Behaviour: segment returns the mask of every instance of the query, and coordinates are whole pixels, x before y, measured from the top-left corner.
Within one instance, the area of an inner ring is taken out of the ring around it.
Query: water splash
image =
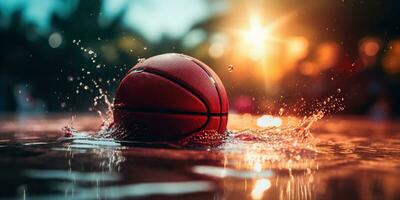
[[[220,148],[223,152],[230,153],[244,152],[245,159],[254,160],[256,156],[257,162],[264,163],[267,161],[298,160],[304,157],[311,158],[317,153],[316,145],[318,140],[315,139],[312,134],[310,129],[313,123],[323,118],[324,114],[323,112],[318,112],[310,117],[305,117],[296,124],[285,127],[273,127],[258,129],[247,129],[229,132],[227,139]]]
[[[280,125],[272,126],[265,128],[253,128],[227,131],[225,136],[214,132],[203,132],[197,135],[190,136],[174,144],[186,147],[194,147],[202,149],[212,149],[229,153],[246,152],[252,152],[249,154],[266,155],[261,158],[262,162],[278,160],[299,160],[304,157],[311,158],[317,153],[315,146],[318,141],[312,134],[310,129],[315,122],[323,118],[325,114],[325,110],[322,109],[309,116],[304,117],[294,124],[288,125],[283,125],[282,118],[276,117],[270,117],[273,119],[280,119]],[[96,138],[110,138],[118,140],[123,139],[127,132],[113,123],[113,104],[109,101],[108,96],[99,89],[102,94],[94,99],[94,107],[102,100],[107,106],[105,112],[97,111],[102,121],[102,123],[98,131],[95,132],[91,135]],[[72,127],[72,122],[70,126],[66,126],[63,130],[66,136],[70,137],[79,132]]]
[[[145,58],[138,58],[137,62],[138,60],[138,63],[142,63],[147,59]]]
[[[284,127],[274,127],[259,129],[252,129],[234,130],[226,132],[226,136],[213,132],[202,132],[197,135],[195,134],[177,142],[164,144],[165,146],[174,147],[178,147],[193,148],[203,150],[209,150],[222,152],[228,155],[240,156],[239,160],[244,160],[249,163],[252,167],[268,162],[280,161],[279,162],[292,160],[297,161],[304,159],[311,159],[319,152],[315,149],[318,140],[314,138],[310,130],[312,124],[319,120],[324,116],[324,112],[319,112],[314,115],[305,117],[296,124]],[[108,109],[105,113],[97,111],[103,122],[98,131],[88,134],[94,139],[113,139],[125,143],[122,140],[127,133],[125,130],[113,124],[112,111],[112,105],[105,94],[102,99],[107,103]],[[83,133],[74,129],[71,122],[71,125],[64,128],[63,130],[66,136],[71,137],[78,136]],[[157,146],[159,143],[153,145]]]
[[[301,100],[301,105],[295,105],[294,111],[300,112],[304,110],[308,110],[302,116],[306,115],[298,124],[287,126],[283,126],[282,117],[289,114],[291,109],[286,106],[280,108],[277,117],[266,115],[260,121],[259,126],[268,128],[256,129],[247,129],[232,131],[228,131],[225,135],[221,136],[221,134],[208,132],[203,132],[198,135],[193,135],[177,143],[183,146],[193,146],[193,144],[201,146],[212,147],[218,146],[216,150],[229,151],[238,151],[247,150],[264,152],[269,155],[270,159],[278,158],[293,159],[297,159],[303,156],[309,156],[316,152],[315,145],[316,140],[312,135],[310,129],[313,124],[327,114],[344,109],[342,103],[344,99],[337,96],[341,93],[341,89],[337,89],[336,93],[321,101],[312,102],[311,106],[305,107],[304,99]],[[93,90],[99,94],[93,98],[93,107],[99,115],[102,121],[99,130],[93,133],[93,137],[106,138],[123,139],[127,132],[113,123],[113,102],[109,100],[107,92],[100,87],[97,80],[92,79],[93,87],[86,84],[79,83],[79,86],[85,90]],[[97,54],[94,50],[83,47],[80,40],[74,40],[73,43],[81,48],[84,53],[91,56],[91,60],[95,62]],[[63,130],[65,135],[70,137],[79,132],[72,126],[66,126]],[[145,58],[139,58],[137,62],[141,63],[145,61]],[[228,70],[233,71],[233,65],[228,65]],[[106,109],[99,107],[100,104],[106,105]],[[101,67],[101,64],[95,64],[96,69]],[[91,72],[86,70],[87,74]],[[77,87],[77,93],[80,93]],[[85,71],[84,67],[81,71]]]

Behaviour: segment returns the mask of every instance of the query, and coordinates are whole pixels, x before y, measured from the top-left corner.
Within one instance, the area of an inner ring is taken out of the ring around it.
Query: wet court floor
[[[256,117],[248,115],[230,115],[229,127],[231,131],[223,145],[216,148],[189,149],[160,144],[148,144],[93,138],[90,133],[100,126],[101,120],[98,116],[77,116],[72,125],[80,132],[73,137],[64,137],[61,128],[71,123],[71,115],[59,115],[43,118],[21,119],[10,117],[3,117],[0,121],[0,199],[230,199],[396,199],[400,199],[400,122],[373,122],[363,118],[343,117],[330,117],[317,121],[311,128],[312,136],[305,139],[285,133],[283,129],[276,128],[259,131],[254,130]],[[257,139],[250,139],[252,135]]]

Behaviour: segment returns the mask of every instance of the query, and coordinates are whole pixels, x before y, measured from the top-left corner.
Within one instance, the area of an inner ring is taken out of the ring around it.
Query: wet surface
[[[243,115],[230,115],[229,126],[230,132],[224,144],[216,148],[187,149],[163,144],[150,144],[118,141],[111,139],[93,137],[93,131],[101,125],[101,119],[96,116],[78,116],[72,124],[80,132],[72,137],[63,137],[62,127],[71,123],[71,116],[61,115],[43,118],[23,119],[9,117],[0,119],[0,199],[232,199],[400,199],[400,122],[372,122],[365,119],[344,117],[336,117],[320,120],[313,124],[310,133],[302,133],[293,129],[273,128],[256,130],[255,116]],[[298,119],[286,118],[287,124]]]

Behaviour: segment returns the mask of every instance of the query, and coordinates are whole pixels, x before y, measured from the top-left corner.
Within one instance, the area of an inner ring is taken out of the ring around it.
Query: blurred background
[[[285,107],[285,114],[301,115],[320,101],[329,101],[329,97],[340,98],[345,109],[334,114],[349,115],[363,115],[379,121],[400,116],[400,46],[399,1],[343,0],[318,1],[312,0],[231,1],[219,0],[170,0],[166,1],[148,0],[84,0],[1,0],[0,8],[0,113],[43,115],[50,112],[87,112],[96,110],[95,98],[104,92],[112,98],[119,81],[128,69],[142,59],[161,53],[174,52],[187,54],[202,60],[215,70],[224,83],[229,95],[232,113],[277,114]]]

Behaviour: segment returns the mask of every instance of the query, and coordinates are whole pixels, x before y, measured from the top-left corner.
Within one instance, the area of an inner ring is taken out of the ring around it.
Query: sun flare
[[[245,44],[246,44],[247,49],[249,49],[249,55],[254,58],[257,58],[261,56],[265,53],[266,49],[266,43],[268,39],[270,32],[270,31],[265,25],[264,27],[259,17],[252,17],[250,20],[250,26],[248,30],[245,30],[243,35]]]

